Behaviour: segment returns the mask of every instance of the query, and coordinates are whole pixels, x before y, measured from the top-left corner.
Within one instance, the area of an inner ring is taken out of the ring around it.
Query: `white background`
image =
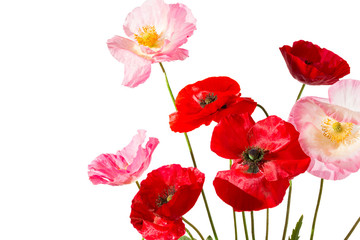
[[[142,239],[129,221],[131,201],[137,190],[135,185],[116,187],[101,185],[93,186],[87,176],[87,165],[100,153],[114,153],[126,145],[139,128],[146,129],[149,135],[160,139],[148,172],[165,164],[180,163],[183,167],[192,166],[184,136],[170,131],[167,116],[174,111],[160,67],[156,64],[152,66],[151,76],[145,83],[134,89],[121,86],[124,67],[109,54],[105,41],[115,35],[125,36],[122,26],[127,14],[134,8],[142,4],[143,0],[29,1],[14,0],[0,2],[0,115],[0,239],[8,240],[19,239],[55,240],[74,239]],[[352,69],[347,78],[360,79],[359,16],[356,1],[294,1],[182,0],[192,11],[197,20],[197,29],[184,48],[189,49],[190,57],[184,61],[164,63],[175,95],[186,85],[207,77],[225,75],[236,79],[240,84],[243,96],[252,97],[270,112],[286,119],[302,85],[291,77],[278,48],[300,39],[307,40],[333,51],[348,61]],[[360,214],[359,195],[360,172],[339,181],[325,181],[323,194],[314,239],[338,240],[344,238]],[[218,199],[212,186],[212,181],[217,172],[228,168],[228,161],[218,157],[208,149],[214,123],[207,127],[203,126],[189,134],[199,169],[206,174],[205,190],[220,240],[234,239],[231,208]],[[293,180],[293,194],[288,234],[303,213],[304,221],[300,239],[309,239],[320,179],[306,173]],[[285,215],[286,200],[270,212],[270,240],[281,239]],[[200,197],[197,205],[185,216],[206,235],[212,234],[203,203]],[[255,212],[257,239],[264,239],[265,211]],[[306,86],[303,96],[312,95],[327,97],[327,86],[312,87]],[[239,239],[244,239],[241,217],[238,213]],[[258,108],[253,115],[256,121],[265,116]],[[360,239],[360,226],[349,239]]]

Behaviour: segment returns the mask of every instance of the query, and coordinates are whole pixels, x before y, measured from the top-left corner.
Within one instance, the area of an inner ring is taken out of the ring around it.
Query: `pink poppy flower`
[[[106,184],[114,186],[129,184],[137,180],[149,166],[152,154],[159,142],[157,138],[150,137],[144,149],[142,146],[145,140],[146,130],[138,130],[138,134],[134,136],[131,142],[126,147],[114,154],[102,154],[95,159],[88,167],[88,173],[90,181],[94,184]]]
[[[343,80],[336,83],[330,87],[328,93],[329,97],[328,99],[316,97],[305,97],[299,100],[293,107],[289,119],[300,133],[299,141],[302,148],[307,155],[311,157],[311,162],[307,171],[316,176],[326,179],[337,180],[345,178],[350,174],[359,170],[360,166],[360,81],[354,80]]]
[[[195,24],[196,20],[189,9],[184,4],[165,4],[163,0],[148,0],[141,6],[136,8],[128,14],[123,27],[126,34],[130,39],[124,38],[119,36],[115,36],[107,41],[108,48],[115,59],[125,64],[125,76],[122,84],[129,87],[135,87],[146,81],[150,74],[151,70],[151,64],[166,61],[183,60],[188,57],[188,51],[179,47],[187,42],[187,38],[191,36],[196,28]]]

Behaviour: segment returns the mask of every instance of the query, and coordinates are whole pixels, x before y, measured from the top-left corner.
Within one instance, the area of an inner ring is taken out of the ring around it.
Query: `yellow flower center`
[[[321,126],[323,135],[329,139],[333,142],[340,143],[346,143],[354,137],[351,137],[354,123],[341,122],[338,122],[335,120],[331,118],[326,118],[323,122]]]
[[[141,45],[146,46],[151,48],[153,47],[157,47],[160,36],[156,31],[155,27],[148,25],[138,29],[138,34],[134,34],[135,36],[136,41]]]

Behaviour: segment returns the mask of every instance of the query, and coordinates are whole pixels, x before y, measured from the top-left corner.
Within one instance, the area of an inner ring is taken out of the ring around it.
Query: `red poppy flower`
[[[350,67],[346,61],[334,53],[324,48],[320,48],[319,46],[307,41],[300,40],[293,43],[293,46],[284,45],[280,50],[284,58],[291,75],[296,79],[302,83],[310,85],[330,85],[336,82],[341,78],[350,73]]]
[[[170,128],[175,132],[190,132],[203,124],[208,125],[213,121],[219,122],[224,117],[231,113],[243,113],[247,112],[251,114],[256,107],[256,102],[249,98],[244,98],[240,97],[240,86],[236,81],[228,77],[211,77],[201,81],[188,85],[181,90],[178,95],[175,103],[177,108],[177,112],[173,113],[169,116],[170,120]]]
[[[292,125],[276,116],[271,116],[261,121],[255,123],[249,114],[233,114],[223,118],[214,129],[211,141],[211,149],[217,154],[222,157],[235,160],[230,170],[218,172],[218,173],[213,183],[217,194],[224,202],[230,205],[237,211],[248,211],[265,209],[277,206],[282,200],[289,185],[289,180],[306,170],[310,162],[309,158],[302,150],[298,141],[299,134]]]
[[[196,202],[201,192],[205,177],[197,168],[182,168],[179,164],[174,164],[161,167],[149,173],[144,181],[141,182],[141,186],[139,191],[134,198],[132,202],[130,219],[133,225],[142,235],[146,240],[174,240],[179,238],[185,234],[185,227],[182,221],[182,216],[192,208]]]

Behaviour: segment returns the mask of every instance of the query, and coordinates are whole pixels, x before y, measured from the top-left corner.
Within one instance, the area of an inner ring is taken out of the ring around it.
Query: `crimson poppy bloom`
[[[179,238],[185,234],[185,227],[182,221],[182,216],[192,208],[196,202],[201,192],[205,178],[204,174],[197,169],[192,167],[184,168],[177,164],[174,164],[161,167],[149,173],[144,181],[141,182],[141,186],[139,191],[134,198],[132,202],[130,219],[133,225],[146,240],[174,240]]]
[[[350,67],[346,61],[334,53],[324,48],[320,48],[319,46],[307,41],[300,40],[293,43],[292,47],[285,45],[280,49],[291,75],[296,79],[302,83],[310,85],[330,85],[336,82],[341,78],[350,73]]]
[[[177,108],[177,112],[173,113],[169,116],[170,120],[170,127],[173,132],[188,132],[197,128],[203,124],[208,125],[213,121],[219,122],[223,117],[231,113],[243,113],[247,112],[251,114],[256,109],[256,102],[249,98],[244,98],[240,97],[240,86],[236,81],[228,77],[211,77],[188,85],[181,90],[178,95],[175,102]]]
[[[218,172],[216,177],[213,182],[217,195],[226,203],[230,205],[237,211],[246,211],[259,210],[274,207],[281,203],[289,184],[289,180],[306,170],[310,162],[309,158],[302,150],[298,141],[299,134],[295,129],[293,125],[283,120],[276,116],[271,116],[256,123],[254,121],[249,114],[232,114],[222,119],[214,129],[211,141],[211,149],[220,156],[229,159],[235,159],[230,170]]]

